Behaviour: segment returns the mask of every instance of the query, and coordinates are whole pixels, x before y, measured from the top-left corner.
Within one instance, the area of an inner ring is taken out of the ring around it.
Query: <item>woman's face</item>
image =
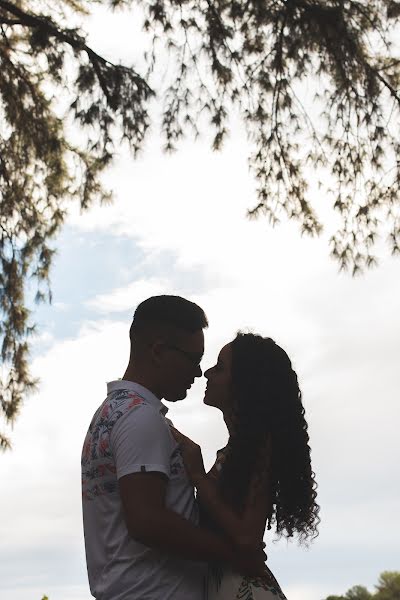
[[[230,411],[232,406],[232,389],[231,376],[232,354],[232,347],[230,343],[222,348],[219,354],[217,364],[206,371],[204,375],[208,381],[207,384],[204,399],[205,404],[218,408],[224,413]]]

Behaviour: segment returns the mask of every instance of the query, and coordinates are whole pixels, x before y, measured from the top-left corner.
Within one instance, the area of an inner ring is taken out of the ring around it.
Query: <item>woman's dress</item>
[[[255,578],[240,575],[227,568],[215,569],[210,566],[207,578],[206,595],[206,600],[287,600],[278,583],[269,569],[265,567],[266,571],[264,576]]]
[[[206,586],[206,600],[287,600],[274,576],[267,566],[265,566],[265,575],[256,578],[244,576],[234,572],[229,566],[214,565],[210,565],[208,570]],[[217,452],[217,460],[210,472],[209,475],[217,477],[225,457],[224,449]]]

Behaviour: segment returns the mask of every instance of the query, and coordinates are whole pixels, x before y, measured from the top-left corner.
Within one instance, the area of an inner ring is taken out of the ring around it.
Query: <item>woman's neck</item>
[[[233,422],[233,418],[232,414],[224,413],[223,418],[229,433],[229,438],[231,438],[233,434],[234,429]]]

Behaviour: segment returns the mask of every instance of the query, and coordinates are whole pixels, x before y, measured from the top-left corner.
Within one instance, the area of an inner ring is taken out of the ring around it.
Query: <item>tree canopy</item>
[[[36,386],[28,367],[29,336],[34,332],[26,297],[33,285],[37,287],[36,301],[50,300],[49,272],[54,252],[52,241],[63,224],[69,204],[75,200],[86,210],[96,200],[107,201],[111,196],[101,183],[101,174],[112,162],[115,145],[124,140],[135,155],[141,148],[151,121],[150,103],[157,93],[162,113],[161,125],[166,150],[174,150],[184,134],[198,134],[202,127],[212,132],[214,150],[220,149],[228,133],[230,116],[235,112],[242,117],[252,149],[248,159],[256,181],[257,204],[249,209],[249,217],[264,215],[274,224],[283,216],[298,222],[303,233],[318,234],[323,227],[310,197],[308,179],[314,175],[327,183],[320,188],[339,216],[340,226],[331,236],[331,253],[340,266],[355,273],[375,263],[373,247],[380,234],[387,235],[392,253],[400,252],[399,189],[400,178],[399,97],[400,60],[393,42],[400,15],[400,2],[389,0],[137,0],[0,0],[0,326],[2,367],[0,385],[1,411],[8,423],[16,417],[24,395]],[[143,49],[143,74],[130,65],[114,64],[87,45],[84,30],[72,24],[101,3],[114,9],[141,5],[143,25],[149,36],[149,47]],[[166,51],[172,56],[163,80],[167,82],[163,89],[157,87]],[[9,447],[9,440],[0,433],[0,447]]]
[[[324,600],[398,600],[400,597],[400,572],[392,571],[384,571],[379,577],[375,593],[370,592],[363,586],[358,585],[351,588],[343,595],[339,596],[329,596]]]

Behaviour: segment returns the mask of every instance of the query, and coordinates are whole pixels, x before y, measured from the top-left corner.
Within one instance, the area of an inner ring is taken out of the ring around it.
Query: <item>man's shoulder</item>
[[[94,414],[92,420],[90,428],[96,427],[107,424],[110,427],[123,417],[128,414],[139,409],[145,409],[146,413],[149,406],[145,399],[137,393],[127,389],[120,389],[115,391],[110,392]]]
[[[145,398],[137,392],[127,389],[122,388],[115,391],[110,392],[107,397],[104,404],[107,408],[108,412],[111,413],[120,410],[128,411],[134,408],[141,407],[148,405]]]

